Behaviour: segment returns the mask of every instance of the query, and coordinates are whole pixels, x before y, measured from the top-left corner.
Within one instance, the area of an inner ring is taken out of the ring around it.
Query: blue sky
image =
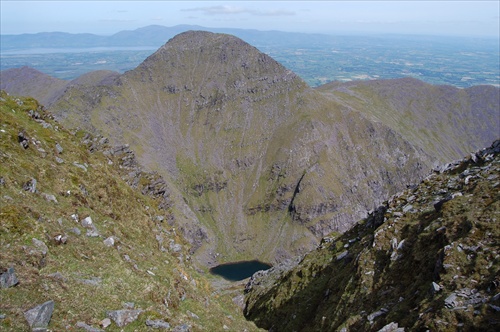
[[[500,0],[480,1],[281,1],[104,1],[42,1],[0,0],[0,34],[13,34],[58,31],[75,33],[86,32],[107,35],[123,30],[130,30],[153,24],[168,26],[183,24],[199,25],[209,27],[221,27],[302,32],[317,32],[335,34],[358,33],[389,33],[435,35],[499,37],[500,23]]]

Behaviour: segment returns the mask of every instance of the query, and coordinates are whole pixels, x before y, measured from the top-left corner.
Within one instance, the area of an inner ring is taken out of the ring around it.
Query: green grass
[[[122,309],[124,302],[134,302],[136,307],[144,310],[137,321],[127,326],[127,330],[147,330],[145,319],[164,319],[173,327],[183,324],[191,325],[193,330],[221,330],[224,324],[232,330],[257,330],[252,323],[247,322],[228,296],[218,296],[207,278],[193,267],[187,252],[188,244],[168,224],[156,221],[155,217],[170,212],[158,209],[158,201],[131,188],[123,179],[127,171],[119,167],[120,159],[104,155],[100,152],[91,153],[79,142],[84,135],[80,130],[73,134],[52,119],[34,99],[11,97],[1,92],[0,175],[3,181],[0,199],[0,268],[14,267],[19,281],[17,287],[1,290],[0,313],[7,316],[0,323],[1,328],[20,331],[29,330],[22,312],[50,299],[55,301],[55,309],[48,329],[56,331],[72,329],[79,320],[98,328],[107,311]],[[76,213],[82,219],[89,215],[100,233],[100,237],[87,237],[85,228],[70,217]],[[29,110],[36,110],[52,128],[44,128],[28,115]],[[37,180],[37,193],[25,192],[21,186],[32,178]],[[48,248],[47,256],[37,251],[32,242],[33,238],[43,241]],[[23,130],[31,142],[26,150],[18,143],[17,134]],[[174,253],[169,250],[170,240],[183,246],[182,252]],[[60,234],[68,236],[67,244],[58,244],[53,238]],[[112,235],[116,241],[113,247],[104,246],[103,240]],[[55,195],[57,203],[46,200],[41,193]],[[161,251],[156,236],[162,236],[166,251]],[[87,172],[75,166],[74,162],[88,165]],[[64,148],[59,155],[54,147],[57,142]],[[97,285],[88,285],[85,280],[98,280]],[[69,229],[77,227],[82,235],[77,235]],[[113,324],[107,331],[122,330]],[[56,162],[55,157],[63,158],[63,163]],[[193,318],[188,311],[198,315],[199,319]]]

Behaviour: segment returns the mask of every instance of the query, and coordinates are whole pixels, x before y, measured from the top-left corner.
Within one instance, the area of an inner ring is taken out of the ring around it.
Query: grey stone
[[[55,158],[56,162],[60,164],[64,163],[64,160],[61,158],[57,156]]]
[[[82,226],[88,229],[93,229],[94,227],[92,219],[89,215],[88,217],[84,218],[81,222]]]
[[[413,205],[409,204],[407,204],[407,205],[403,207],[403,211],[404,213],[409,212],[413,209]]]
[[[196,319],[200,319],[199,316],[188,310],[185,312],[193,318]]]
[[[54,308],[54,301],[51,300],[46,302],[31,309],[25,312],[24,311],[24,316],[27,321],[29,325],[32,329],[39,328],[46,328],[50,321]]]
[[[0,320],[7,318],[6,317],[6,315],[4,314],[0,314]]]
[[[36,192],[37,180],[33,178],[32,178],[23,185],[23,190],[28,191],[32,193],[34,193]]]
[[[66,279],[60,272],[57,272],[47,275],[48,277],[65,282],[67,281],[67,277]]]
[[[32,242],[35,247],[44,255],[46,255],[48,251],[48,248],[44,242],[39,240],[35,238],[32,238]]]
[[[243,293],[232,298],[232,302],[237,305],[243,310],[245,307],[245,301]]]
[[[102,283],[102,279],[98,277],[92,277],[89,279],[78,279],[78,281],[84,284],[90,285],[93,286],[97,286],[101,284]]]
[[[55,195],[45,193],[41,193],[41,195],[46,201],[51,202],[58,203],[57,199],[56,199]]]
[[[107,311],[107,315],[111,320],[115,322],[117,326],[121,327],[125,326],[134,321],[137,320],[138,316],[142,313],[142,310],[115,310],[113,311]]]
[[[39,120],[38,122],[42,125],[42,127],[46,129],[48,128],[52,128],[52,125],[43,120]]]
[[[59,234],[54,237],[54,242],[55,240],[56,244],[66,244],[68,239],[67,235]]]
[[[175,327],[172,331],[175,332],[188,332],[190,331],[190,327],[186,324],[182,324],[184,325],[179,325]]]
[[[135,305],[135,303],[133,302],[124,302],[123,305],[124,308],[127,309],[134,309]]]
[[[452,198],[452,196],[450,195],[445,198],[438,201],[439,202],[434,203],[434,207],[437,212],[439,212],[441,209],[444,203],[445,203],[451,200]]]
[[[106,246],[111,247],[114,245],[115,241],[113,237],[108,237],[108,238],[103,241],[103,242]]]
[[[339,261],[337,260],[342,260],[344,258],[348,255],[348,251],[347,250],[337,255],[336,260]]]
[[[73,165],[85,171],[85,172],[87,171],[87,167],[81,164],[74,162]]]
[[[404,328],[400,328],[398,327],[398,323],[392,322],[386,325],[377,332],[404,332],[405,330]]]
[[[102,332],[103,330],[96,328],[93,327],[85,323],[80,321],[81,322],[77,322],[75,326],[81,329],[85,330],[89,332]]]
[[[170,249],[174,252],[180,252],[182,250],[182,246],[180,244],[172,243],[174,242],[170,243]]]
[[[111,326],[111,320],[108,318],[103,319],[100,323],[100,326],[104,328],[107,328],[110,324]]]
[[[87,237],[98,237],[100,236],[99,232],[95,229],[91,229],[93,230],[88,230],[86,234]]]
[[[145,322],[147,326],[152,328],[159,329],[163,328],[164,329],[168,329],[170,328],[170,324],[169,323],[162,320],[149,320],[149,319]]]
[[[368,316],[367,318],[370,323],[372,323],[374,319],[382,315],[385,315],[388,311],[387,309],[383,308],[369,315]]]
[[[57,152],[60,154],[62,154],[63,150],[62,146],[58,143],[56,143],[55,147]]]
[[[438,292],[442,289],[441,288],[437,283],[433,282],[432,282],[431,286],[431,290],[433,294]]]
[[[456,293],[451,293],[445,300],[445,306],[448,308],[453,308],[457,306],[458,305],[456,301],[457,297]]]
[[[7,271],[1,274],[0,277],[0,287],[3,288],[8,288],[17,285],[19,281],[18,280],[13,267],[10,267]]]
[[[18,141],[23,148],[26,149],[29,147],[29,142],[27,137],[25,133],[23,132],[19,132],[18,135]]]
[[[496,306],[492,304],[488,304],[488,306],[497,312],[500,312],[500,307],[498,306]]]
[[[73,233],[78,236],[81,235],[81,232],[79,228],[75,227],[68,230],[69,231]]]

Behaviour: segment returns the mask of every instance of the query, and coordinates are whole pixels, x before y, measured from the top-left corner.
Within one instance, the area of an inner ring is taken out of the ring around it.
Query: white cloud
[[[287,10],[282,9],[272,10],[258,10],[240,7],[225,5],[220,6],[200,7],[186,9],[182,9],[182,11],[196,11],[204,13],[206,15],[230,15],[247,14],[255,16],[291,16],[296,14],[295,12]]]

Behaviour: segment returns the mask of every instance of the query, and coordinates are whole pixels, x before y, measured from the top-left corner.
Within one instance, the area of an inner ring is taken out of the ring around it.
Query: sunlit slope
[[[333,99],[349,108],[356,109],[372,119],[382,122],[401,134],[410,141],[430,154],[442,163],[459,158],[488,144],[500,136],[500,89],[493,86],[479,86],[463,89],[447,86],[431,85],[412,78],[389,80],[363,81],[344,83],[329,83],[316,89],[329,95]]]
[[[97,330],[108,316],[108,311],[127,309],[139,310],[137,318],[122,328],[112,321],[106,331],[132,330],[137,331],[150,331],[147,321],[161,320],[173,329],[188,329],[192,331],[257,330],[253,324],[246,321],[229,296],[222,295],[210,286],[209,275],[193,265],[189,251],[190,245],[171,222],[173,209],[165,205],[164,198],[157,185],[161,181],[156,174],[142,171],[124,147],[115,147],[102,137],[90,135],[80,130],[68,130],[59,123],[33,99],[8,96],[2,91],[0,99],[0,271],[2,286],[0,297],[0,331],[31,331],[24,314],[29,309],[48,301],[54,301],[54,310],[47,328],[53,331],[78,330],[82,324]],[[11,267],[19,283],[4,289],[5,273]]]

